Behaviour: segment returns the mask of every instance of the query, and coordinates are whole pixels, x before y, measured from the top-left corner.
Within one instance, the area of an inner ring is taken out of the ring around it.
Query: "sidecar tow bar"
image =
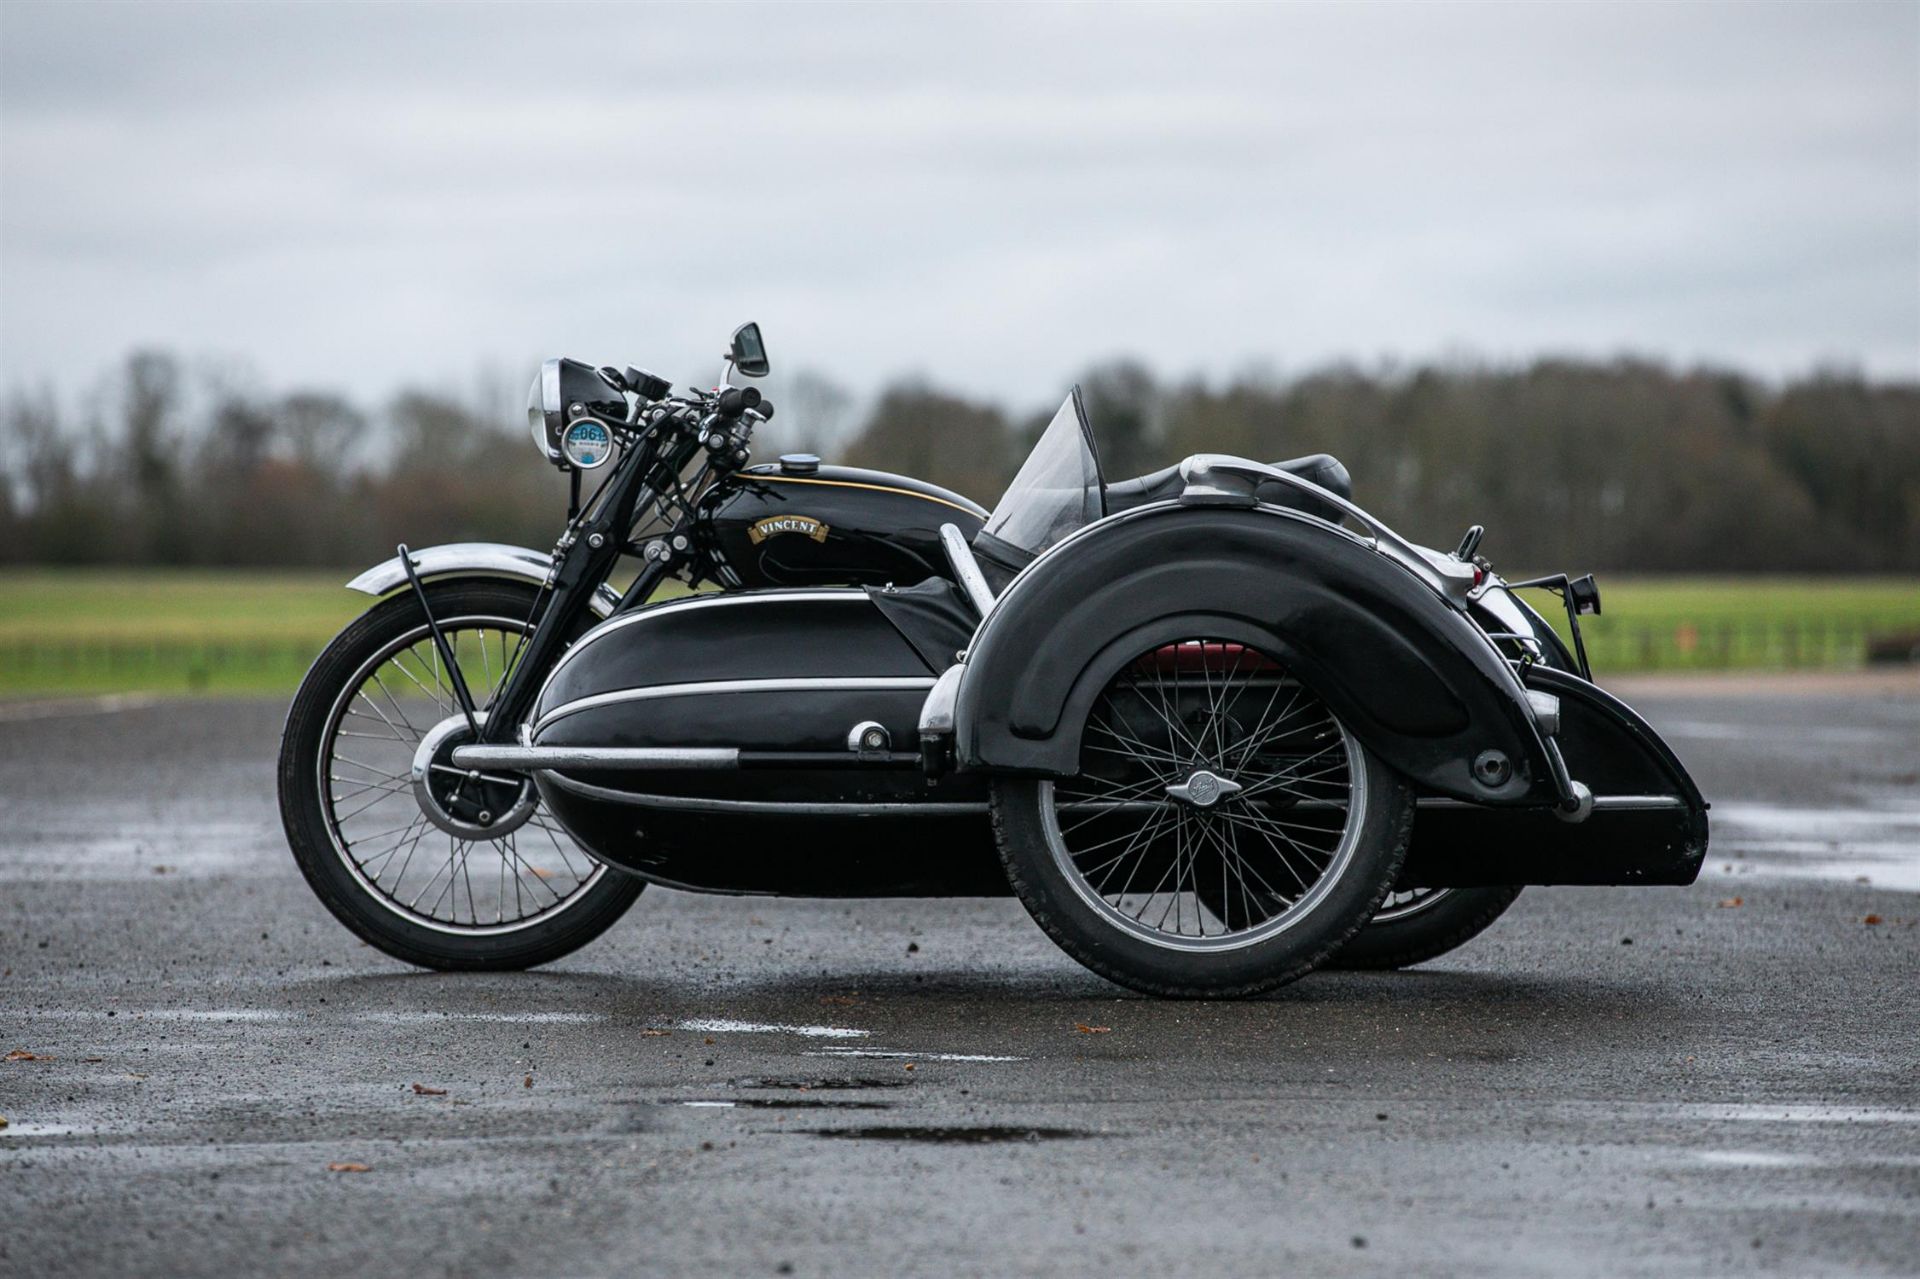
[[[829,752],[740,750],[736,748],[534,746],[473,744],[454,748],[450,762],[459,768],[522,771],[572,770],[577,771],[721,770],[771,768],[917,768],[922,760],[918,752]]]

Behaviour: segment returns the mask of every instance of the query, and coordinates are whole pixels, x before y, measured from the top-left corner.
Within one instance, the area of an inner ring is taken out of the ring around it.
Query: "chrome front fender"
[[[513,580],[545,585],[552,570],[552,557],[545,552],[505,544],[489,543],[456,543],[410,551],[416,573],[424,580],[462,576]],[[407,577],[398,555],[370,568],[347,583],[348,589],[380,597],[406,584]],[[596,591],[590,606],[596,617],[605,618],[617,608],[621,596],[603,583]]]

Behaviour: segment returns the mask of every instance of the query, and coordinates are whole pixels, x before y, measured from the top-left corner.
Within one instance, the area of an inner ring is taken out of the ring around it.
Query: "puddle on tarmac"
[[[827,1049],[806,1052],[806,1056],[843,1058],[921,1061],[1002,1063],[1029,1060],[1021,1056],[930,1052],[926,1053],[886,1050],[848,1049]]]
[[[53,1123],[38,1123],[15,1121],[0,1131],[0,1142],[10,1139],[23,1138],[60,1137],[92,1134],[100,1130],[88,1126]]]
[[[111,816],[98,823],[18,820],[8,829],[4,860],[0,858],[0,881],[100,882],[133,879],[163,883],[170,877],[246,876],[276,873],[279,862],[267,854],[282,838],[274,828],[251,822],[197,822],[168,816],[159,835],[155,833],[155,819],[149,814],[119,830],[102,831],[101,826],[115,824]]]
[[[980,1126],[879,1126],[821,1129],[798,1129],[794,1131],[825,1138],[924,1144],[969,1144],[1038,1143],[1046,1141],[1092,1138],[1098,1134],[1076,1129],[1032,1126],[988,1125]]]
[[[1824,1161],[1811,1155],[1746,1150],[1689,1151],[1692,1161],[1706,1166],[1745,1169],[1770,1169],[1820,1166]]]
[[[399,1012],[372,1011],[353,1014],[353,1020],[367,1023],[400,1025],[441,1022],[458,1022],[527,1024],[592,1024],[609,1020],[606,1014],[594,1013],[543,1011],[517,1012],[450,1012],[423,1010]]]
[[[113,1009],[62,1009],[29,1011],[22,1016],[37,1020],[84,1020],[116,1018],[123,1022],[142,1021],[267,1022],[292,1020],[302,1014],[278,1010],[248,1009],[146,1009],[120,1007]]]
[[[868,1037],[872,1032],[861,1029],[819,1025],[762,1023],[716,1018],[687,1019],[676,1023],[676,1029],[692,1033],[783,1034],[803,1037],[844,1039]]]
[[[1888,743],[1898,735],[1899,729],[1885,727],[1831,725],[1802,725],[1793,729],[1795,741],[1810,744],[1839,745]],[[1659,730],[1663,736],[1673,739],[1752,742],[1757,736],[1753,725],[1709,720],[1679,720],[1663,719]]]
[[[1678,1118],[1738,1122],[1873,1124],[1920,1123],[1920,1109],[1814,1103],[1680,1103],[1664,1105],[1655,1102],[1650,1108]]]
[[[1920,893],[1920,806],[1873,808],[1796,807],[1772,804],[1731,802],[1715,806],[1712,815],[1712,839],[1705,876],[1726,875],[1729,863],[1735,875],[1768,878],[1812,879],[1853,884],[1863,880],[1875,887]]]
[[[759,1090],[823,1091],[843,1091],[902,1088],[912,1086],[912,1080],[886,1078],[830,1076],[826,1077],[746,1077],[729,1079],[729,1085],[736,1088]]]
[[[733,1099],[664,1101],[660,1104],[697,1108],[781,1110],[890,1110],[894,1103],[889,1102],[789,1097],[750,1097]]]

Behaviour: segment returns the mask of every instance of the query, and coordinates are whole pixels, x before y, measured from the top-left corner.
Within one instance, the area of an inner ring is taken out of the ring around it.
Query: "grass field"
[[[372,601],[342,588],[352,571],[82,570],[0,570],[0,697],[49,696],[119,692],[288,694],[328,638]],[[1664,669],[1746,669],[1859,666],[1874,643],[1920,642],[1920,579],[1767,579],[1602,577],[1605,615],[1582,620],[1597,674]],[[1529,601],[1562,627],[1566,626],[1552,595],[1529,591]]]

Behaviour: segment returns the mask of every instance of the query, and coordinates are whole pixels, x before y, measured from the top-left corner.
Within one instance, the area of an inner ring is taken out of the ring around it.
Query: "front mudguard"
[[[520,581],[545,586],[552,574],[552,557],[545,552],[504,544],[471,542],[409,550],[415,571],[422,580],[457,577]],[[407,576],[398,556],[371,567],[347,583],[348,589],[380,597],[407,584]],[[596,591],[590,607],[596,617],[609,617],[619,604],[620,595],[603,583]]]
[[[1020,575],[992,609],[970,647],[953,705],[956,756],[962,768],[1062,776],[1078,771],[1079,727],[1094,699],[1125,664],[1157,645],[1198,636],[1248,643],[1286,663],[1308,682],[1357,738],[1427,793],[1493,805],[1552,806],[1560,800],[1548,751],[1514,672],[1478,626],[1407,568],[1347,531],[1297,512],[1166,506],[1139,509],[1108,519],[1054,548]],[[1474,774],[1473,761],[1487,751],[1500,751],[1513,766],[1507,780],[1490,786]]]
[[[1708,805],[1674,752],[1646,721],[1622,701],[1575,674],[1536,666],[1526,672],[1527,685],[1559,698],[1561,726],[1557,735],[1571,773],[1593,790],[1593,808],[1587,819],[1573,824],[1548,813],[1496,809],[1431,798],[1421,800],[1408,856],[1398,885],[1401,889],[1506,885],[1687,885],[1695,881],[1708,847]]]

